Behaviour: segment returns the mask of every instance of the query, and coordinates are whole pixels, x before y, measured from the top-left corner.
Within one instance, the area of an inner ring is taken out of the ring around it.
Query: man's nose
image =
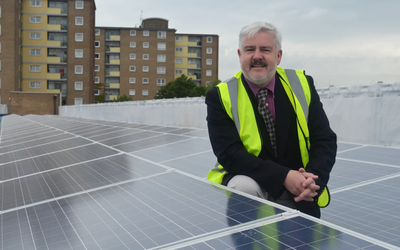
[[[254,52],[253,58],[256,59],[262,58],[261,51],[258,49],[257,48]]]

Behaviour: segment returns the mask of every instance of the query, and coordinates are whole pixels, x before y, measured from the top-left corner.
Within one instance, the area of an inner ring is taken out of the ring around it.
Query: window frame
[[[96,48],[99,48],[100,46],[100,41],[95,41],[94,44]],[[96,43],[98,43],[97,47],[96,44]]]
[[[158,66],[157,69],[157,74],[166,74],[166,66]],[[160,70],[161,69],[163,70]]]
[[[30,49],[29,51],[29,55],[32,56],[41,56],[42,54],[42,50],[40,49]],[[33,51],[39,51],[39,54],[34,53],[33,55],[32,52]]]
[[[96,96],[100,95],[100,90],[98,89],[94,89],[94,95]],[[96,93],[97,91],[97,95]]]
[[[100,33],[100,29],[95,29],[95,36],[99,36],[101,32]]]
[[[30,32],[30,39],[35,40],[41,40],[42,36],[43,35],[39,32]],[[39,34],[39,38],[35,37],[37,36],[35,35],[34,39],[32,36],[33,34]]]
[[[75,25],[78,26],[83,26],[84,24],[84,17],[80,16],[76,16],[75,19]],[[78,20],[80,20],[81,18],[82,22],[83,23],[79,23]]]
[[[30,65],[29,68],[29,72],[38,73],[42,72],[41,71],[41,65]],[[32,70],[33,69],[35,70]],[[36,70],[37,69],[39,70]]]
[[[134,65],[130,65],[129,67],[129,71],[132,72],[136,72],[136,66]],[[132,69],[133,66],[133,71]]]
[[[94,82],[95,84],[99,84],[100,82],[100,77],[99,76],[95,76],[94,78]],[[97,81],[96,82],[96,80],[97,80]]]
[[[144,65],[143,67],[142,65],[142,72],[149,72],[149,66]],[[145,70],[145,68],[146,68],[146,69]]]
[[[79,75],[83,74],[83,69],[83,65],[75,65],[74,69],[74,73],[77,74],[79,74]],[[80,68],[82,69],[80,74],[79,72],[77,73],[77,69]]]
[[[149,36],[149,32],[150,34],[149,30],[143,30],[143,36]]]
[[[142,79],[142,84],[149,84],[149,78],[145,77],[143,78]]]
[[[84,36],[84,34],[82,33],[75,33],[75,42],[83,42]],[[80,36],[81,34],[82,40],[79,40],[77,39],[79,34]]]
[[[147,89],[143,89],[142,92],[142,96],[148,96],[149,95],[149,91]]]
[[[100,65],[95,64],[94,70],[95,72],[99,72],[100,70]],[[95,69],[98,68],[98,70]]]
[[[207,36],[206,41],[208,43],[212,43],[213,41],[213,37],[211,36]]]
[[[164,78],[157,78],[157,86],[165,86],[166,84],[166,79]],[[160,83],[159,80],[162,80]]]
[[[157,34],[157,38],[160,39],[166,39],[167,37],[167,32],[165,31],[158,31]],[[160,34],[161,32],[161,36]]]
[[[75,9],[84,9],[84,1],[80,1],[76,0],[75,3]],[[79,3],[83,4],[82,5],[82,7],[79,7],[78,4]]]
[[[40,0],[30,0],[30,7],[42,7],[42,1]],[[32,2],[36,3],[34,4],[39,3],[39,5],[32,5]]]
[[[183,47],[175,47],[175,52],[179,52],[177,53],[183,52]]]
[[[130,48],[136,48],[136,42],[135,41],[131,41],[130,44]],[[135,46],[132,46],[133,45]]]
[[[210,47],[209,46],[206,50],[206,54],[212,54],[212,48]]]
[[[208,58],[207,60],[206,58],[206,65],[212,65],[212,59]]]
[[[29,84],[29,88],[36,89],[40,89],[41,87],[41,82],[39,81],[30,81]],[[32,83],[36,83],[35,84],[36,85],[32,87]],[[37,83],[38,83],[38,87],[36,84]]]
[[[149,48],[149,42],[143,42],[143,44],[142,44],[143,48]],[[145,44],[147,44],[145,45]],[[146,46],[147,45],[147,46]]]
[[[42,17],[40,16],[30,16],[30,23],[41,23],[42,21]],[[34,22],[33,20],[32,22],[32,18],[35,18]],[[40,21],[36,21],[37,17],[39,20]]]
[[[129,59],[132,60],[136,60],[136,53],[130,53],[129,55]]]
[[[212,76],[212,70],[206,70],[206,76]]]
[[[149,54],[143,54],[142,57],[143,60],[149,60]]]
[[[129,84],[135,84],[136,82],[136,77],[129,77]]]
[[[166,62],[166,54],[157,54],[157,62]],[[159,60],[162,59],[163,58],[163,60]]]
[[[99,60],[100,58],[100,53],[95,53],[94,56],[95,60]],[[98,56],[97,58],[95,57]]]
[[[74,99],[74,105],[83,105],[83,98],[77,98],[79,97],[75,98]],[[80,101],[81,104],[76,104],[79,99]]]
[[[136,95],[136,94],[135,91],[136,93],[135,89],[129,89],[129,95],[132,96]],[[131,93],[131,91],[132,91],[132,92]]]
[[[130,30],[130,36],[136,36],[136,30]]]
[[[183,73],[183,71],[178,69],[179,70],[175,70],[175,75],[182,75]],[[178,73],[179,72],[181,73]]]
[[[175,36],[175,41],[183,41],[183,36]]]
[[[158,42],[157,45],[157,50],[160,51],[166,51],[167,49],[166,50],[167,45],[166,47],[166,42]],[[162,49],[162,46],[159,45],[164,45]]]
[[[75,58],[83,58],[83,49],[75,49]],[[81,51],[81,56],[79,56],[79,51]]]
[[[81,81],[75,81],[74,84],[74,90],[82,91],[83,89],[83,82]],[[81,89],[77,88],[77,84],[81,84],[81,88],[79,88]]]

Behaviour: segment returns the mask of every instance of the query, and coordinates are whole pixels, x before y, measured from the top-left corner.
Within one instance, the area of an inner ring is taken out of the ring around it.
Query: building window
[[[75,1],[75,9],[83,9],[84,7],[84,1]]]
[[[129,56],[130,60],[135,60],[136,58],[136,54],[134,53],[130,53],[130,58]]]
[[[175,59],[175,63],[180,64],[184,63],[183,62],[183,59]]]
[[[41,39],[41,33],[33,32],[31,33],[30,34],[30,39]]]
[[[206,65],[212,65],[212,59],[206,59]]]
[[[129,95],[133,95],[131,96],[135,95],[135,89],[130,89],[129,91]]]
[[[129,67],[129,71],[134,72],[136,71],[136,67],[132,65],[130,66]]]
[[[41,82],[37,81],[31,81],[29,84],[30,88],[41,88]]]
[[[75,58],[83,58],[83,49],[75,49]]]
[[[178,75],[182,75],[182,70],[175,70],[175,74]]]
[[[175,52],[183,52],[183,48],[181,47],[176,47],[175,50]]]
[[[148,90],[144,89],[146,90],[142,90],[142,95],[144,96],[148,96]]]
[[[212,70],[206,70],[206,76],[212,76]]]
[[[100,95],[100,90],[99,89],[95,89],[94,92],[95,97],[96,96]]]
[[[83,17],[75,17],[75,25],[81,25],[79,26],[83,25],[83,21],[84,21]]]
[[[83,82],[80,81],[76,81],[75,84],[75,90],[83,90]]]
[[[135,84],[136,80],[136,78],[134,77],[130,77],[129,80],[130,85],[131,84]]]
[[[161,66],[157,67],[157,74],[166,74],[166,67],[164,66]]]
[[[95,29],[95,35],[98,36],[100,35],[100,29]]]
[[[149,36],[149,30],[143,30],[143,36]]]
[[[148,72],[149,70],[149,66],[143,66],[142,68],[143,72]]]
[[[100,84],[100,77],[95,77],[94,79],[94,83],[98,84],[99,82]]]
[[[95,65],[95,69],[93,69],[97,72],[101,71],[100,70],[100,65]]]
[[[82,105],[83,103],[83,99],[81,98],[75,98],[74,101],[74,105]]]
[[[30,0],[30,6],[33,7],[41,7],[41,0]]]
[[[83,40],[83,33],[75,33],[75,41],[78,42],[82,42]]]
[[[181,36],[176,36],[175,39],[177,41],[183,41],[183,37]]]
[[[157,81],[157,86],[165,86],[166,82],[166,79],[164,78],[158,78]]]
[[[149,54],[143,54],[143,60],[149,60]]]
[[[100,47],[100,41],[95,41],[94,45],[95,43],[95,47]]]
[[[130,36],[136,36],[136,30],[130,30]]]
[[[75,74],[83,74],[83,66],[81,65],[75,65]]]
[[[143,48],[149,48],[149,42],[143,42]]]
[[[206,51],[207,54],[212,54],[212,48],[207,48]]]
[[[41,65],[30,65],[30,72],[41,72]]]
[[[166,55],[162,54],[158,54],[160,55],[157,55],[157,62],[166,62]]]
[[[30,22],[33,23],[41,23],[41,16],[31,16],[30,18]]]
[[[130,42],[130,46],[131,48],[135,48],[136,46],[136,42]]]
[[[166,39],[166,31],[158,31],[157,36],[158,39]]]
[[[142,83],[144,84],[148,84],[149,82],[149,78],[142,78]]]
[[[166,43],[164,42],[158,42],[157,45],[157,50],[166,50]]]
[[[100,59],[100,53],[95,53],[95,57],[94,55],[95,59]]]
[[[33,56],[40,56],[41,54],[41,49],[30,49],[30,55]]]
[[[212,43],[213,39],[212,37],[208,36],[207,39],[207,43]]]
[[[211,82],[212,81],[206,81],[206,86],[210,86]]]

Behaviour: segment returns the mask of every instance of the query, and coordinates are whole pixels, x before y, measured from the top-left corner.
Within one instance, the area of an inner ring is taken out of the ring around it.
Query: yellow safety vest
[[[258,128],[254,112],[247,112],[253,109],[253,107],[249,97],[241,79],[242,71],[235,74],[236,75],[224,83],[217,84],[219,91],[221,100],[226,112],[234,122],[245,149],[250,153],[258,157],[261,151],[262,147],[261,137]],[[309,158],[308,152],[310,145],[308,125],[307,126],[309,107],[311,99],[311,94],[308,82],[304,71],[300,70],[293,70],[277,67],[277,72],[281,80],[286,93],[297,115],[297,127],[299,144],[303,167],[306,168]],[[227,173],[221,165],[217,163],[214,169],[210,170],[207,177],[208,180],[221,185],[224,175]],[[330,196],[328,188],[326,187],[318,198],[318,206],[323,207],[329,206]]]

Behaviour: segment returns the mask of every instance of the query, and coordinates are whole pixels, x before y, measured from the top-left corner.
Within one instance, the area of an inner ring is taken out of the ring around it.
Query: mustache
[[[264,60],[260,59],[254,59],[256,60],[252,60],[250,65],[253,66],[257,65],[262,66],[267,66],[267,64]]]

